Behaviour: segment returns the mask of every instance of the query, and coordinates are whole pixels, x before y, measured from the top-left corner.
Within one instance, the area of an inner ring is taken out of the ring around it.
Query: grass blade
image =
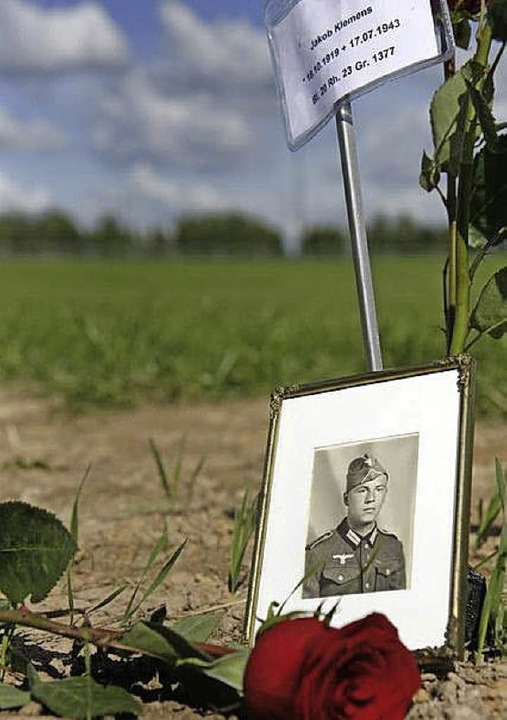
[[[167,498],[171,497],[172,493],[164,463],[161,456],[160,452],[154,440],[150,437],[149,442],[150,448],[154,458],[156,464],[159,477],[165,494]]]
[[[184,508],[184,512],[187,511],[192,501],[195,489],[196,482],[202,470],[205,463],[205,456],[201,456],[189,479],[188,484],[185,503]]]
[[[487,509],[481,516],[477,532],[476,543],[476,549],[480,548],[486,540],[493,524],[497,518],[502,508],[502,504],[501,499],[498,493],[496,493],[489,501]]]
[[[132,609],[136,597],[139,591],[141,585],[160,553],[168,546],[167,526],[164,523],[164,528],[160,536],[151,551],[147,562],[135,586],[124,613],[123,622],[130,618],[134,611]],[[139,604],[135,607],[139,608]]]
[[[79,503],[81,494],[84,484],[88,477],[91,470],[91,463],[86,469],[77,489],[72,509],[70,532],[72,538],[78,548],[79,530]],[[74,618],[75,606],[73,590],[72,573],[73,564],[70,564],[67,570],[67,597],[69,612],[69,624],[73,626]]]
[[[497,493],[501,503],[503,524],[498,547],[496,562],[490,577],[479,623],[478,644],[476,660],[476,665],[482,661],[488,632],[492,622],[494,622],[494,648],[500,651],[503,644],[503,626],[504,612],[502,596],[506,570],[507,556],[507,519],[505,513],[505,498],[506,482],[504,472],[500,463],[497,458],[495,461],[496,469]]]
[[[70,566],[67,570],[66,583],[67,595],[67,599],[69,614],[69,624],[72,626],[74,622],[75,605],[74,598],[72,576],[71,569]]]
[[[105,607],[115,600],[115,599],[127,589],[127,585],[122,585],[113,591],[104,598],[94,605],[88,610],[88,615],[96,611]]]
[[[186,537],[183,541],[164,564],[150,584],[142,596],[141,599],[134,608],[130,610],[129,618],[132,616],[164,581],[170,571],[178,559],[186,544]]]
[[[184,450],[186,439],[184,435],[181,440],[181,441],[176,460],[175,466],[173,470],[171,486],[172,496],[173,498],[177,497],[179,486],[181,481],[183,460]]]
[[[495,473],[497,485],[498,495],[500,499],[502,509],[505,516],[505,506],[506,484],[505,475],[501,464],[497,457],[495,460]]]
[[[167,499],[176,499],[177,497],[183,474],[183,459],[186,439],[184,435],[181,440],[179,448],[177,452],[176,461],[171,476],[167,471],[166,467],[161,454],[154,440],[150,438],[150,448],[156,463],[158,473],[165,495]],[[194,470],[190,479],[190,492],[192,492],[193,485],[202,468],[204,461],[203,457]]]
[[[91,464],[89,464],[86,469],[77,489],[73,505],[71,518],[70,531],[72,537],[76,545],[78,545],[79,525],[79,503],[82,490],[85,483],[91,471]]]
[[[235,514],[231,547],[230,566],[228,580],[229,592],[235,593],[239,586],[239,578],[240,570],[248,544],[252,536],[256,526],[260,509],[260,496],[258,493],[249,506],[249,494],[247,490],[243,496],[242,502],[240,507]]]

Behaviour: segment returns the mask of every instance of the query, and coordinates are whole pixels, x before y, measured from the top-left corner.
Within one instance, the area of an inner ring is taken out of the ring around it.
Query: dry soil
[[[233,514],[246,488],[260,489],[268,422],[268,398],[212,404],[176,405],[146,405],[130,411],[99,412],[71,417],[54,401],[43,400],[22,389],[0,389],[0,500],[17,499],[52,510],[68,524],[78,482],[90,466],[80,505],[80,549],[75,574],[76,606],[88,608],[122,583],[134,584],[142,571],[149,552],[166,521],[171,542],[175,545],[187,537],[186,549],[163,587],[150,599],[146,611],[164,604],[169,620],[221,606],[228,610],[214,639],[217,643],[240,639],[246,598],[245,582],[234,596],[227,591],[227,576]],[[507,717],[507,663],[498,661],[477,669],[470,663],[460,664],[445,678],[427,674],[408,717],[465,720]],[[479,498],[487,499],[494,487],[494,456],[505,459],[505,425],[478,425],[475,438],[473,486],[473,505],[476,509]],[[145,718],[177,718],[181,720],[222,716],[190,707],[178,697],[168,698],[166,689],[154,689],[145,707]],[[176,499],[167,502],[150,447],[150,438],[156,443],[170,476],[180,454],[183,458],[181,480]],[[91,617],[95,625],[112,625],[120,614],[124,601],[120,597],[113,605]],[[43,607],[55,609],[67,606],[63,586],[52,594]],[[58,671],[58,655],[66,650],[63,640],[51,640],[48,647]],[[43,715],[43,709],[35,703],[16,716]],[[190,478],[203,457],[204,464],[192,488]],[[23,630],[23,641],[28,645],[36,638]]]

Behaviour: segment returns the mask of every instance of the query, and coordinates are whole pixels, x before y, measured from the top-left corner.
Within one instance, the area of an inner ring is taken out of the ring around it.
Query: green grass
[[[144,399],[169,401],[267,394],[278,384],[321,380],[365,371],[365,363],[351,260],[345,259],[318,261],[256,261],[114,262],[4,261],[0,266],[0,382],[32,383],[46,393],[63,395],[73,408],[131,404]],[[431,258],[384,258],[375,258],[373,263],[384,365],[391,368],[429,362],[445,354],[441,329],[441,259]],[[507,413],[505,343],[487,338],[475,347],[479,365],[479,411],[492,416]],[[498,267],[502,257],[492,261]]]

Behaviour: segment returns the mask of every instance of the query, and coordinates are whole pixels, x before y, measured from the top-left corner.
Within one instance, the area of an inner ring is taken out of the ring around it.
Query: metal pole
[[[382,370],[382,360],[371,271],[361,194],[361,190],[354,129],[351,106],[349,102],[344,102],[338,109],[336,115],[336,122],[349,226],[350,231],[358,297],[364,344],[369,370],[374,371]]]

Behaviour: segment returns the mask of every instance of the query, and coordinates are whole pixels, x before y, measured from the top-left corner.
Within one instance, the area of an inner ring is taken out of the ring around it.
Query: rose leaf
[[[242,693],[244,671],[249,655],[249,650],[243,649],[232,654],[227,655],[214,661],[208,668],[204,668],[203,671],[206,675],[220,681],[225,684]]]
[[[494,148],[485,147],[477,155],[474,161],[474,173],[473,190],[470,203],[470,213],[471,223],[486,239],[493,239],[503,227],[507,227],[507,134],[502,134],[499,138]],[[497,245],[500,241],[501,235],[498,239]]]
[[[452,19],[453,20],[452,24],[454,37],[457,48],[458,47],[465,50],[469,48],[471,37],[471,25],[469,20],[461,15]]]
[[[137,715],[141,714],[142,710],[140,703],[136,700],[124,689],[112,685],[105,687],[94,681],[90,675],[79,677],[73,677],[50,682],[44,682],[36,681],[31,688],[33,697],[54,713],[62,717],[83,718],[126,713]]]
[[[499,338],[507,331],[507,265],[493,274],[484,287],[482,291],[472,314],[471,323],[474,328],[480,332],[488,332],[492,337]]]
[[[181,634],[165,626],[155,623],[139,622],[122,635],[119,641],[124,649],[140,652],[149,656],[156,657],[171,665],[175,664],[178,660],[193,657],[206,661],[210,658],[194,646]]]
[[[33,604],[42,601],[55,585],[67,567],[77,549],[76,545],[70,534],[58,518],[50,512],[19,501],[0,503],[0,590],[13,605],[23,602],[30,594]]]
[[[423,153],[421,164],[421,170],[419,178],[419,182],[421,187],[429,193],[437,187],[440,179],[440,174],[435,160],[424,152]]]
[[[507,42],[507,0],[494,0],[488,4],[488,20],[492,27],[492,35],[494,39],[503,42]]]
[[[171,624],[171,630],[182,636],[190,642],[205,642],[217,627],[224,616],[225,611],[221,610],[220,611],[210,612],[184,618]]]
[[[435,161],[437,166],[450,173],[457,174],[459,169],[465,122],[467,90],[467,84],[462,69],[444,83],[434,94],[430,107],[430,116],[435,152]]]
[[[0,709],[2,710],[18,708],[27,704],[31,698],[30,693],[22,691],[11,685],[0,683]]]

